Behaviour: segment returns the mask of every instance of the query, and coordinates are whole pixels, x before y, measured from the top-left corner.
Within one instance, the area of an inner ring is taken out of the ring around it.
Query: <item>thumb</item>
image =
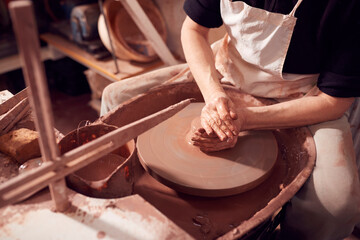
[[[237,120],[238,118],[238,117],[237,113],[231,110],[230,111],[230,116],[232,119],[233,120]]]

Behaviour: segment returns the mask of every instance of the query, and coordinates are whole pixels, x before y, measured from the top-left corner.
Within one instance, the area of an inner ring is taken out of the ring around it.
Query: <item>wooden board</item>
[[[103,60],[98,60],[94,58],[91,54],[84,50],[80,48],[74,43],[58,35],[50,33],[46,33],[41,35],[40,34],[40,38],[55,48],[62,53],[83,65],[95,71],[105,77],[113,81],[116,81],[140,74],[157,68],[164,66],[163,62],[158,60],[150,63],[138,63],[117,59],[117,63],[119,67],[120,72],[115,74],[116,70],[115,64],[111,57]]]
[[[138,137],[137,145],[139,157],[142,164],[148,171],[151,175],[165,184],[179,191],[198,196],[208,196],[215,197],[233,195],[249,190],[257,186],[267,178],[275,163],[278,155],[278,149],[276,140],[271,131],[256,131],[244,132],[239,135],[237,144],[234,148],[213,153],[204,153],[188,142],[187,134],[190,130],[192,120],[200,115],[204,103],[192,103],[186,108],[171,118],[148,131]]]

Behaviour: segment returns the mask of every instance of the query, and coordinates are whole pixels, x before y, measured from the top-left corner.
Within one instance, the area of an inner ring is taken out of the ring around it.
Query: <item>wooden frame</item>
[[[28,87],[28,96],[31,107],[35,115],[35,124],[40,136],[40,147],[44,164],[38,168],[18,176],[0,185],[0,207],[16,202],[20,198],[49,185],[52,198],[54,202],[57,211],[65,211],[70,205],[67,198],[64,176],[71,173],[107,154],[154,126],[170,117],[182,109],[190,103],[189,99],[183,101],[151,115],[120,128],[88,143],[70,151],[61,156],[55,137],[52,111],[49,96],[43,65],[40,58],[39,44],[31,1],[15,1],[10,3],[10,11],[13,22],[21,59],[23,63],[23,72],[26,83]]]

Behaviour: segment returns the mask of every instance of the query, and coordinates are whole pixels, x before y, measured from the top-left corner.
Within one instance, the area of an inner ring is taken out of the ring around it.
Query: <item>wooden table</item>
[[[117,81],[133,76],[138,75],[151,70],[165,66],[165,65],[160,59],[154,62],[148,63],[137,63],[130,61],[118,59],[117,62],[119,68],[119,72],[117,74],[115,64],[112,58],[108,58],[103,60],[98,60],[91,55],[91,54],[77,46],[74,42],[72,42],[61,36],[54,34],[50,33],[46,33],[41,35],[39,37],[60,52],[101,75],[106,78],[112,81]]]

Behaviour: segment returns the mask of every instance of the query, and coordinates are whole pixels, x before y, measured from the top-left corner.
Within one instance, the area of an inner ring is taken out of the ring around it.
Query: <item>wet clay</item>
[[[186,193],[199,196],[209,196],[213,197],[226,196],[240,193],[248,190],[256,186],[266,179],[274,165],[277,157],[278,150],[276,140],[271,131],[254,131],[244,132],[239,135],[237,143],[233,148],[212,153],[207,153],[203,152],[197,147],[191,144],[190,137],[195,129],[199,126],[198,121],[204,103],[193,103],[171,118],[165,121],[138,137],[137,145],[139,158],[144,168],[148,170],[150,174],[159,180],[166,179],[164,183],[171,182],[170,186],[176,190]]]
[[[121,156],[114,154],[108,154],[95,161],[83,168],[75,172],[75,174],[84,179],[88,181],[99,181],[107,179],[113,172],[113,171],[125,161],[125,158]]]

